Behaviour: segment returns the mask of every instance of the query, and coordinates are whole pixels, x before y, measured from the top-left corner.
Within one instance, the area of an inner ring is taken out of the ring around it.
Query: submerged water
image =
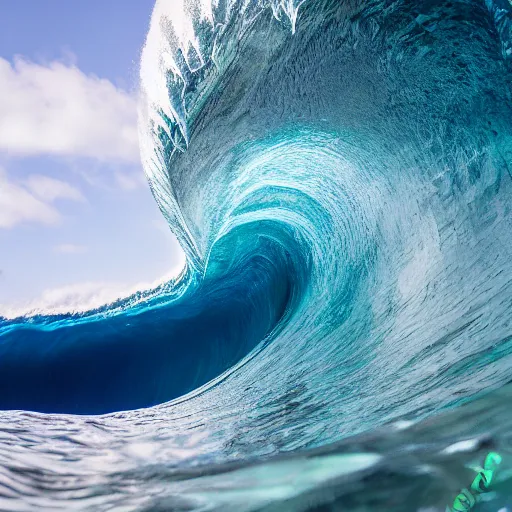
[[[221,511],[446,510],[461,489],[469,486],[489,450],[504,458],[491,485],[474,506],[483,511],[507,510],[511,500],[510,387],[501,387],[512,379],[512,174],[512,6],[507,0],[411,1],[271,0],[157,1],[141,63],[140,133],[144,168],[156,200],[187,255],[187,267],[177,280],[87,313],[0,319],[0,456],[0,510],[217,510]]]

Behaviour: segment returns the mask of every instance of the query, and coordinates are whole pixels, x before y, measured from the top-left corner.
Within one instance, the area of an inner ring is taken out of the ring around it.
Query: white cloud
[[[86,252],[88,248],[82,245],[81,245],[66,243],[65,244],[61,244],[54,247],[54,251],[58,253],[65,254],[81,254]]]
[[[142,172],[138,173],[123,173],[119,172],[115,174],[117,183],[121,189],[126,190],[134,190],[143,186],[147,186],[147,181],[144,174]]]
[[[40,199],[47,202],[51,202],[57,199],[66,199],[78,201],[85,201],[85,199],[80,191],[68,183],[42,175],[31,175],[26,181],[26,187],[36,196]]]
[[[61,314],[69,312],[79,312],[88,311],[113,302],[121,298],[129,297],[137,292],[146,292],[132,302],[132,306],[137,301],[146,299],[156,287],[179,276],[183,271],[182,267],[177,267],[153,282],[143,282],[133,285],[119,283],[97,282],[83,282],[45,290],[37,299],[21,304],[0,304],[0,316],[7,318],[15,318],[21,316],[30,316],[40,314]]]
[[[138,162],[139,158],[137,127],[137,104],[135,96],[113,85],[109,80],[85,74],[75,66],[53,61],[47,65],[37,64],[18,57],[13,64],[0,57],[0,150],[17,155],[29,155],[48,154],[52,155],[89,157],[104,161]]]
[[[59,213],[52,203],[56,199],[83,200],[80,191],[63,181],[36,175],[31,176],[24,182],[15,183],[9,180],[7,174],[0,169],[0,228],[10,228],[18,224],[26,222],[34,222],[48,225],[58,223],[61,217]],[[39,183],[41,189],[36,188]]]

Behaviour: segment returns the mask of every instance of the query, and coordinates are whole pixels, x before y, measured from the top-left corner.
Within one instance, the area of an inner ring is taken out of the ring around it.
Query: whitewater
[[[511,384],[512,376],[512,3],[507,0],[189,0],[157,0],[140,64],[139,134],[143,166],[156,202],[187,256],[182,274],[153,288],[88,311],[29,314],[0,320],[0,510],[291,511],[379,511],[512,510]],[[476,501],[455,509],[457,496],[464,488]],[[477,490],[469,486],[483,470],[487,482]]]

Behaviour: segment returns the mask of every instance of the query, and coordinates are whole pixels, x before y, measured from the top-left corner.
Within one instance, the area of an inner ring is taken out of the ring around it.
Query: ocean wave
[[[254,459],[291,452],[299,460],[303,450],[328,446],[352,435],[371,432],[404,418],[416,421],[502,386],[511,379],[512,334],[509,315],[512,304],[511,128],[510,5],[506,2],[384,2],[294,1],[172,2],[161,0],[156,4],[141,64],[140,137],[144,168],[156,201],[188,257],[183,276],[150,292],[86,312],[56,316],[41,315],[0,321],[0,407],[49,413],[110,414],[96,418],[5,414],[14,422],[38,432],[47,417],[80,434],[91,422],[127,451],[134,438],[143,448],[168,443],[175,448],[165,464],[206,466],[214,473],[235,460],[250,465]],[[293,503],[287,510],[305,510],[300,498],[325,482],[314,478],[296,494],[277,489],[271,500],[251,476],[241,475],[255,486],[244,509],[234,492],[213,496],[211,490],[227,481],[220,477],[201,488],[181,473],[177,491],[183,511],[210,505],[209,510],[259,510],[271,503]],[[136,485],[152,487],[153,470],[133,456],[119,471],[137,471]],[[372,447],[356,458],[362,473],[380,466],[385,449]],[[318,474],[325,466],[337,467],[333,458],[301,465],[306,475]],[[89,467],[94,453],[86,448],[76,467]],[[184,499],[191,489],[201,498],[192,503]],[[344,478],[342,469],[325,478]],[[37,446],[49,446],[43,434]]]

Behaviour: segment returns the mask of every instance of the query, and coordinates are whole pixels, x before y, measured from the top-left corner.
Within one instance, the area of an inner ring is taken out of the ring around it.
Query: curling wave
[[[187,266],[180,278],[157,289],[87,313],[0,320],[0,407],[52,413],[94,414],[141,409],[96,420],[111,433],[124,421],[131,436],[141,436],[141,424],[160,437],[163,420],[166,439],[195,446],[190,460],[216,463],[322,446],[401,418],[420,418],[504,384],[511,379],[512,332],[509,312],[512,306],[512,198],[511,7],[507,1],[352,1],[317,0],[295,1],[175,2],[157,1],[141,63],[140,137],[144,166],[154,197],[187,255]],[[367,455],[360,468],[372,467],[380,458]],[[212,509],[232,510],[223,501]],[[73,419],[79,429],[86,420]]]

